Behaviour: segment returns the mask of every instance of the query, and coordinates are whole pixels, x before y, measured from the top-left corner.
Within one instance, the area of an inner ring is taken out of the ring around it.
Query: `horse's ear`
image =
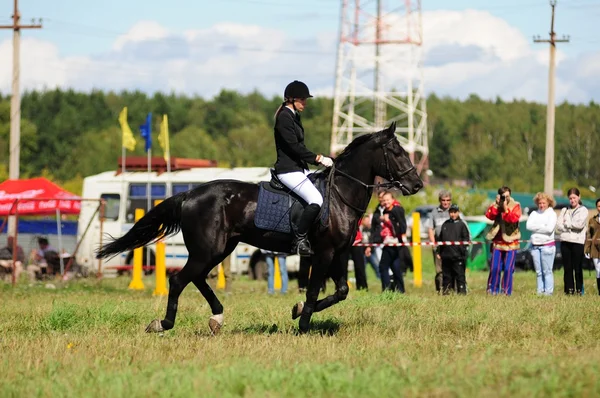
[[[388,135],[393,136],[391,135],[395,134],[396,128],[396,123],[394,120],[390,126],[387,131]]]

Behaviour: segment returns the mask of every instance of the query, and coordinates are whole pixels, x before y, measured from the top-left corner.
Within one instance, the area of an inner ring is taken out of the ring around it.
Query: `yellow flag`
[[[163,118],[160,127],[160,131],[158,139],[160,145],[163,150],[165,162],[169,162],[170,154],[169,138],[168,123],[168,116],[164,113]]]
[[[136,141],[127,121],[127,107],[124,107],[122,111],[120,112],[119,117],[119,122],[121,127],[122,133],[122,147],[123,147],[131,151],[135,150]]]

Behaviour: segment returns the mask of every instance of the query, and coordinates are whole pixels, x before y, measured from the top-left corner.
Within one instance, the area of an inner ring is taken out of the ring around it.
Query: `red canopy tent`
[[[9,216],[30,215],[51,215],[56,214],[57,222],[59,245],[59,250],[62,254],[62,246],[60,214],[79,214],[81,210],[81,202],[82,198],[67,191],[43,177],[20,180],[6,180],[0,184],[0,216]],[[15,259],[18,231],[15,235],[13,243],[13,263],[15,263]],[[63,261],[61,256],[61,275],[64,272]],[[15,285],[15,267],[13,267],[13,276],[12,281]],[[4,222],[0,223],[0,232],[2,230],[8,218]],[[70,266],[72,259],[66,267]]]
[[[20,180],[7,180],[0,184],[0,216],[5,216],[11,214],[15,214],[15,209],[21,215],[46,215],[55,214],[58,210],[62,214],[79,214],[81,207],[80,197],[64,190],[44,177]],[[13,208],[15,200],[18,200],[16,208]]]

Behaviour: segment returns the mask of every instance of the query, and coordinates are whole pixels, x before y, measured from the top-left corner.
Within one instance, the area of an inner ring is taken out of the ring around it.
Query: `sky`
[[[233,89],[245,93],[256,90],[268,96],[280,94],[287,83],[295,79],[304,80],[318,95],[333,96],[341,0],[305,0],[294,2],[279,0],[105,0],[98,2],[75,0],[19,0],[23,24],[42,17],[43,30],[22,30],[21,59],[21,90],[71,88],[79,91],[102,90],[138,90],[150,93],[161,91],[210,98],[223,89]],[[549,44],[533,43],[534,34],[548,39],[551,10],[548,0],[422,0],[424,87],[426,93],[462,98],[474,93],[483,98],[523,99],[545,103],[547,99]],[[556,100],[583,103],[600,99],[600,0],[557,0],[555,30],[558,36],[570,35],[570,42],[557,44]],[[12,30],[0,30],[0,93],[10,94],[12,59]],[[0,0],[0,25],[10,24],[13,0]],[[387,4],[404,5],[405,0],[381,0]],[[392,78],[401,78],[401,72],[391,70]]]

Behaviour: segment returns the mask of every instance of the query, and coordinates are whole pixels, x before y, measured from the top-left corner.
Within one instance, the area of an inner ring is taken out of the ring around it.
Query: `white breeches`
[[[322,207],[323,201],[322,195],[307,177],[310,171],[306,170],[303,172],[294,172],[279,174],[277,176],[282,183],[303,199],[309,204],[316,204]]]

